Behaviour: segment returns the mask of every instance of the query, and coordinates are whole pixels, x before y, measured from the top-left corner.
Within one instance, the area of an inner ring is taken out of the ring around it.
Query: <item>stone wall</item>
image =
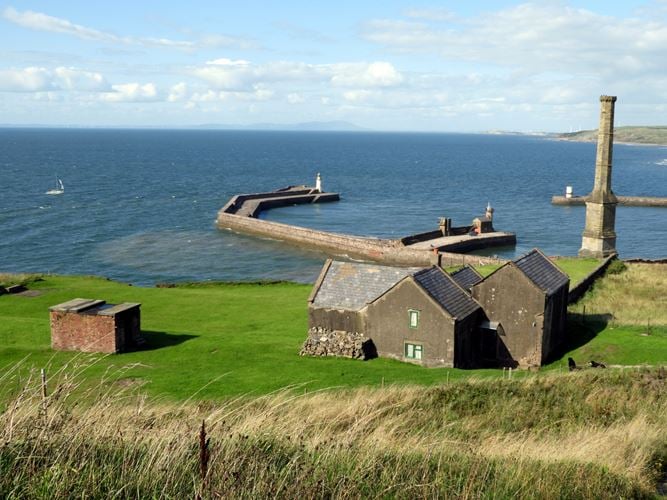
[[[428,250],[422,250],[405,247],[397,240],[360,237],[322,231],[275,222],[233,215],[222,210],[218,213],[217,222],[218,227],[236,230],[240,232],[272,238],[338,256],[356,258],[388,265],[425,267],[438,263],[438,254]],[[497,263],[498,259],[487,257],[469,256],[453,253],[441,253],[448,265],[462,265],[473,262],[478,264]]]
[[[338,330],[334,331],[319,327],[313,327],[308,331],[308,336],[301,349],[300,355],[321,356],[340,356],[363,360],[372,358],[377,356],[371,339],[365,337],[362,333],[342,331]]]
[[[596,280],[603,275],[613,260],[617,258],[616,254],[608,257],[597,267],[590,273],[576,284],[569,292],[568,299],[568,303],[571,304],[577,302],[593,285]]]
[[[623,196],[617,195],[618,205],[629,206],[662,207],[667,207],[667,197],[630,196]],[[564,196],[552,196],[552,204],[561,205],[583,205],[590,200],[590,195],[584,196],[576,196],[571,198],[567,198]]]

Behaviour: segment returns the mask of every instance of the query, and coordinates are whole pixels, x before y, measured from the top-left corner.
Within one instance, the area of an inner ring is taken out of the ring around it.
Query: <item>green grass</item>
[[[567,367],[567,358],[572,357],[579,366],[585,365],[592,360],[609,365],[640,366],[664,366],[667,362],[667,326],[653,326],[648,329],[644,327],[625,325],[609,324],[599,317],[590,317],[582,324],[583,317],[576,313],[570,313],[568,324],[568,332],[570,336],[569,344],[565,347],[563,355],[545,366],[546,369],[562,369]]]
[[[601,259],[587,258],[559,258],[553,262],[570,277],[570,288],[572,288],[585,277],[593,271],[602,261]]]
[[[418,384],[431,384],[472,374],[464,371],[449,369],[430,369],[385,359],[362,362],[349,359],[300,357],[299,351],[307,333],[307,298],[312,286],[288,283],[268,285],[236,284],[197,288],[140,288],[98,278],[50,276],[30,287],[44,294],[34,297],[4,295],[0,297],[0,372],[25,358],[24,366],[47,367],[53,371],[68,362],[81,358],[97,360],[87,371],[91,378],[99,378],[109,370],[118,370],[134,365],[128,372],[118,373],[117,378],[128,377],[135,382],[145,382],[144,389],[150,394],[182,400],[196,393],[200,399],[212,399],[241,394],[263,394],[295,384],[306,384],[307,390],[338,386],[349,387],[407,382]],[[140,302],[144,335],[152,349],[118,355],[92,355],[51,351],[48,307],[76,297],[103,298],[109,302]],[[480,375],[495,375],[493,370],[481,370]]]
[[[178,401],[193,396],[197,399],[219,399],[242,394],[264,394],[290,386],[299,386],[299,390],[311,391],[323,388],[373,386],[400,384],[432,385],[467,377],[499,377],[504,372],[496,370],[429,369],[389,359],[376,359],[364,362],[343,358],[324,358],[302,357],[298,354],[307,332],[307,299],[312,286],[289,283],[259,284],[213,284],[168,288],[142,288],[93,277],[47,276],[29,286],[43,294],[35,297],[0,295],[0,375],[20,362],[22,367],[12,381],[0,387],[0,394],[15,391],[32,370],[45,367],[52,373],[67,363],[93,362],[85,371],[92,381],[107,376],[112,384],[141,385],[144,392]],[[150,349],[118,355],[103,355],[51,351],[48,307],[77,297],[102,298],[110,302],[142,302],[142,328]],[[552,369],[561,368],[569,355],[581,363],[594,359],[609,364],[664,364],[667,360],[665,341],[665,327],[653,326],[651,336],[642,336],[641,328],[626,327],[590,318],[583,326],[574,308],[570,325],[570,342],[562,357],[548,366]],[[572,273],[583,273],[595,266],[595,261],[569,262],[565,260],[558,263]]]
[[[600,259],[569,257],[562,257],[553,262],[570,277],[570,289],[582,279],[595,269],[602,261]],[[502,264],[489,264],[482,266],[476,266],[475,269],[485,277],[492,273],[499,268]]]

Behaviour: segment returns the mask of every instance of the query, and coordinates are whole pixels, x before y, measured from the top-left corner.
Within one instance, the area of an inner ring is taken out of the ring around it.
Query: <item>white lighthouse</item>
[[[487,204],[485,215],[489,220],[493,220],[494,209],[491,205],[489,201]]]
[[[318,172],[316,176],[316,180],[315,187],[316,190],[321,193],[322,191],[322,182],[320,173]]]

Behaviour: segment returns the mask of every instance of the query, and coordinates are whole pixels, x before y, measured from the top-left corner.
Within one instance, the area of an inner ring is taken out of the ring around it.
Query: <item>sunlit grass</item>
[[[47,398],[43,398],[38,372],[34,372],[0,414],[0,498],[142,497],[151,498],[231,498],[432,497],[455,498],[601,498],[651,498],[667,452],[667,376],[663,370],[592,371],[526,377],[520,380],[462,380],[429,388],[406,385],[303,393],[300,386],[259,397],[242,396],[219,403],[172,403],[144,398],[133,388],[114,387],[112,372],[82,393],[76,391],[79,378],[71,373],[86,369],[75,364],[49,377]],[[202,470],[199,432],[203,420],[207,434],[210,460]],[[14,383],[18,369],[0,376],[0,383]]]
[[[646,264],[635,263],[628,264],[626,270],[617,274],[607,275],[604,280],[598,281],[591,292],[586,295],[577,305],[582,311],[585,306],[587,314],[607,315],[612,323],[619,325],[637,325],[646,326],[648,330],[653,325],[667,325],[667,264]]]

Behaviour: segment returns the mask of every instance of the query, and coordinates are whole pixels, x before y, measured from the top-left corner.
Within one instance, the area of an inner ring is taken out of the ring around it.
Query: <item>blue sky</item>
[[[525,131],[557,131],[596,127],[600,94],[618,95],[616,125],[667,124],[667,0],[608,2],[549,1],[526,3],[508,1],[428,2],[391,1],[375,2],[316,2],[202,1],[184,2],[152,1],[78,2],[17,1],[0,5],[0,123],[93,126],[187,126],[206,124],[290,123],[343,120],[371,129],[417,131],[483,131],[497,129]]]

